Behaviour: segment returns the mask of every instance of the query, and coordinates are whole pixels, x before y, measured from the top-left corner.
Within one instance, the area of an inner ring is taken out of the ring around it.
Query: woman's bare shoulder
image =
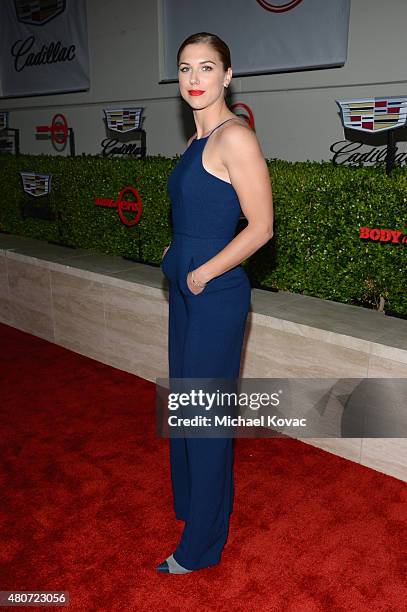
[[[226,124],[219,131],[219,139],[226,147],[245,146],[249,145],[254,146],[258,145],[257,135],[244,118],[236,117],[236,121],[231,121]]]
[[[228,125],[225,124],[225,127],[240,126],[238,125],[243,126],[243,127],[252,131],[248,123],[244,118],[237,116],[230,118],[237,121],[233,121],[233,123],[228,123]]]

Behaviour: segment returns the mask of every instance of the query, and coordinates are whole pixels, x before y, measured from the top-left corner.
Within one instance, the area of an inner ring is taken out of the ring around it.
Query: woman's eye
[[[212,67],[208,65],[204,66],[201,68],[206,71],[208,71],[204,69],[208,69],[210,72],[212,69]],[[181,67],[180,70],[181,72],[185,72],[185,71],[189,70],[189,67]]]

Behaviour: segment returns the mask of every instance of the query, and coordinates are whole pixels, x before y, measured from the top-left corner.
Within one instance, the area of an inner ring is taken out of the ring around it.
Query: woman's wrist
[[[193,285],[195,285],[197,287],[202,289],[205,288],[206,284],[199,281],[195,278],[194,272],[192,269],[191,274],[191,278]]]
[[[195,279],[199,284],[204,285],[208,283],[211,280],[202,268],[199,267],[193,270],[193,275]]]

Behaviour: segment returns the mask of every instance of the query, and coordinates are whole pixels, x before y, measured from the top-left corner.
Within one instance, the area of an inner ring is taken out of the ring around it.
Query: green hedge
[[[267,160],[272,184],[275,213],[274,238],[243,264],[254,286],[292,291],[331,300],[377,308],[382,300],[386,309],[407,316],[407,298],[405,288],[407,265],[406,245],[367,241],[359,238],[359,228],[363,226],[400,230],[406,233],[407,170],[398,167],[388,177],[383,168],[353,168],[335,165],[330,162],[289,162],[278,160]],[[71,245],[100,252],[137,258],[149,263],[159,265],[163,247],[171,240],[170,207],[167,192],[167,178],[179,157],[148,156],[145,160],[129,158],[105,158],[97,156],[81,156],[73,158],[58,156],[21,156],[1,155],[0,195],[0,230],[47,240],[58,240],[58,227],[56,221],[24,217],[21,211],[48,203],[53,211],[59,210],[63,221],[63,241]],[[128,227],[120,221],[117,210],[94,206],[94,197],[117,198],[119,192],[127,183],[136,186],[143,203],[143,216],[136,226]],[[53,174],[51,196],[34,199],[23,192],[19,171],[31,171]]]

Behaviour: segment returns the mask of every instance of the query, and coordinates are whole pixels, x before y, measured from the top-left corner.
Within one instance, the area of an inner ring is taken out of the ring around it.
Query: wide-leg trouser
[[[185,283],[184,275],[194,266],[192,261],[187,269],[183,268],[181,284],[174,277],[169,286],[169,378],[220,378],[235,379],[239,377],[241,355],[247,316],[250,305],[251,285],[243,270],[233,270],[232,278],[225,277],[224,289],[219,282],[213,291],[207,291],[209,284],[199,295],[194,295]],[[176,517],[185,521],[183,533],[174,554],[175,560],[187,569],[197,569],[220,563],[222,550],[227,540],[229,527],[229,516],[232,511],[234,494],[233,471],[233,438],[185,438],[170,438],[170,452],[171,472],[174,506]]]

